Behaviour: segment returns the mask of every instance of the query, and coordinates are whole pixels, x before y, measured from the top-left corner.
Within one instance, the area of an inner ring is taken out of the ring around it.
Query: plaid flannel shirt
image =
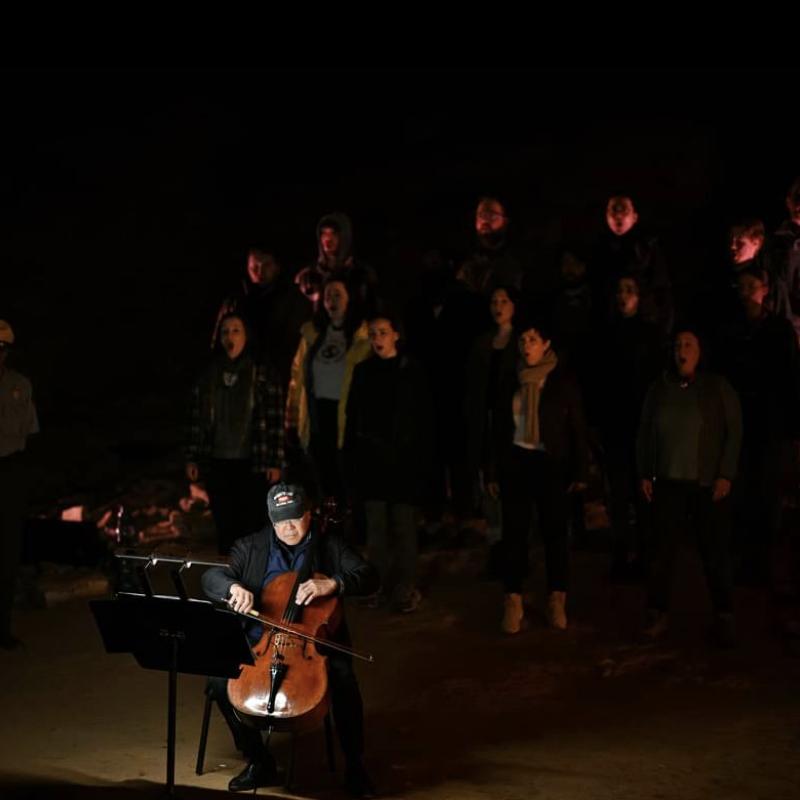
[[[284,419],[285,405],[283,388],[275,370],[257,363],[254,367],[251,442],[252,471],[262,473],[273,467],[281,467],[284,462]],[[204,392],[210,391],[206,381],[202,379],[195,383],[192,389],[186,451],[187,461],[198,462],[208,460],[211,456],[211,421],[204,413]]]

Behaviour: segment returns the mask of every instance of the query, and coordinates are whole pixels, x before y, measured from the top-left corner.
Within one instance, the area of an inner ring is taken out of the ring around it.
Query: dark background
[[[610,192],[629,192],[636,200],[642,223],[661,233],[680,292],[685,295],[719,257],[726,223],[739,214],[761,215],[771,230],[783,219],[785,190],[800,170],[795,119],[798,71],[625,71],[580,72],[117,72],[7,72],[2,74],[4,106],[1,155],[0,316],[11,323],[18,338],[15,365],[33,380],[43,433],[40,498],[97,486],[124,464],[169,452],[176,458],[189,383],[205,357],[216,304],[242,274],[247,246],[257,242],[276,250],[293,271],[315,256],[314,225],[324,211],[346,210],[354,221],[356,252],[376,267],[388,294],[402,301],[413,290],[422,253],[431,247],[468,247],[475,199],[494,192],[507,200],[516,239],[532,253],[529,267],[551,280],[551,250],[562,237],[589,236],[602,223],[604,202]]]

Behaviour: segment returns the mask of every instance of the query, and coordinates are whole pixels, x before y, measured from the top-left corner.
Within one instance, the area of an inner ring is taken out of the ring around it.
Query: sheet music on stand
[[[130,652],[142,667],[168,672],[167,795],[174,796],[174,781],[177,675],[183,673],[234,678],[239,676],[243,664],[253,665],[253,658],[239,615],[217,607],[209,601],[190,596],[185,579],[193,566],[204,568],[222,565],[167,557],[127,555],[116,556],[128,560],[139,580],[141,592],[117,592],[115,599],[90,601],[90,605],[108,653]]]

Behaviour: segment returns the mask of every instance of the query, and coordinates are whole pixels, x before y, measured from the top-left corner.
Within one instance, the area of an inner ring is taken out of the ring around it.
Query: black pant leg
[[[356,677],[352,665],[352,659],[348,656],[332,652],[328,659],[328,672],[333,714],[336,728],[342,750],[348,762],[353,763],[361,760],[364,750],[364,718],[363,703]]]
[[[502,513],[502,568],[504,589],[506,593],[522,593],[523,580],[527,577],[529,568],[528,562],[529,534],[532,518],[533,499],[532,488],[534,477],[531,461],[531,453],[520,448],[514,447],[500,475],[500,486]]]
[[[649,554],[647,586],[648,607],[662,611],[668,611],[676,558],[680,542],[680,538],[687,523],[690,494],[695,485],[659,480],[654,483],[653,502],[653,523]]]
[[[536,466],[536,475],[531,488],[537,503],[542,536],[545,548],[545,564],[548,593],[555,591],[567,592],[569,577],[569,557],[568,516],[570,512],[570,497],[566,494],[567,483],[561,472],[550,456],[544,453],[533,452],[532,457]]]
[[[729,497],[713,502],[711,488],[700,488],[697,493],[696,508],[696,532],[699,549],[714,609],[717,613],[732,612],[732,598],[733,586],[730,547],[731,531],[730,508],[731,502]]]
[[[5,638],[11,636],[11,619],[16,590],[17,575],[22,552],[23,525],[26,505],[28,484],[27,474],[27,457],[23,452],[0,458],[0,637]]]
[[[265,750],[260,731],[242,722],[236,715],[227,695],[227,678],[215,677],[209,677],[207,681],[206,692],[217,704],[231,732],[236,748],[241,751],[248,761],[259,761],[264,758]]]

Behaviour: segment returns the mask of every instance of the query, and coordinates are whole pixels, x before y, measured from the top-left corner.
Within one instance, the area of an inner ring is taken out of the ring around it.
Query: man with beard
[[[475,229],[477,236],[477,249],[468,260],[469,274],[466,279],[476,290],[489,297],[497,286],[512,286],[518,289],[522,286],[523,271],[519,261],[509,248],[508,241],[509,218],[504,205],[497,198],[485,196],[480,199],[476,208]]]

